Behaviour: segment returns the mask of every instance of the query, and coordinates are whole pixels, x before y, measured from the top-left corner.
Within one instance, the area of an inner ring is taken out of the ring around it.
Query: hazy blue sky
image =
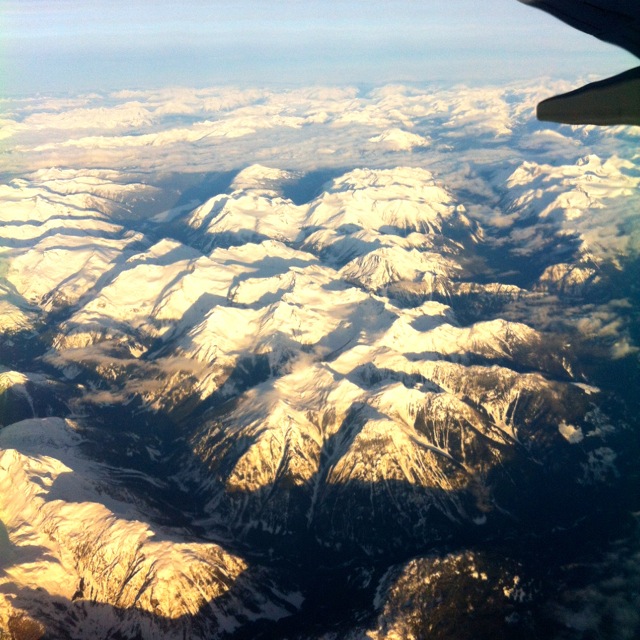
[[[511,0],[185,0],[181,3],[163,0],[0,0],[0,26],[2,53],[2,93],[148,87],[171,84],[186,85],[292,83],[364,83],[398,81],[453,81],[476,82],[552,75],[569,76],[588,71],[603,75],[624,70],[633,64],[631,55],[573,30],[538,11]]]

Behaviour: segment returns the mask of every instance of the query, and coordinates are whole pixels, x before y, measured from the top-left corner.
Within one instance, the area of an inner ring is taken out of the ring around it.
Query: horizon
[[[448,2],[365,2],[361,0],[343,0],[327,5],[286,0],[265,4],[254,0],[208,3],[193,1],[178,8],[165,1],[151,4],[145,0],[110,3],[107,8],[97,2],[79,3],[64,1],[51,6],[38,0],[7,1],[0,10],[4,34],[1,95],[11,97],[47,92],[80,92],[179,86],[290,86],[407,83],[497,83],[531,79],[543,76],[570,78],[588,75],[603,76],[625,70],[634,56],[568,27],[549,16],[513,0],[494,0],[480,13],[472,0]]]

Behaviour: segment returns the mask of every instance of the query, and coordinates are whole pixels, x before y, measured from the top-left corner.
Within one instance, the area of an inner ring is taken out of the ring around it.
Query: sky
[[[284,85],[407,82],[495,82],[547,75],[569,77],[591,73],[601,77],[635,66],[631,55],[572,29],[537,10],[511,0],[186,0],[180,3],[163,0],[0,0],[0,95],[52,92],[94,91],[174,85],[189,86],[279,84]]]

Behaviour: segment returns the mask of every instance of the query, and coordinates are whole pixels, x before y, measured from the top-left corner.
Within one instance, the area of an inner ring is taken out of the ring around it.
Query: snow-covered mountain
[[[562,572],[561,554],[547,553],[547,578],[536,572],[533,548],[574,538],[573,561],[593,553],[602,517],[618,537],[635,502],[626,493],[636,477],[638,299],[629,277],[637,267],[634,197],[640,177],[635,159],[610,152],[611,138],[597,140],[599,153],[575,155],[590,130],[536,131],[520,101],[495,91],[433,97],[403,87],[372,91],[367,101],[348,91],[302,92],[294,108],[270,95],[268,115],[252,93],[197,105],[199,115],[225,112],[218,119],[155,133],[152,124],[180,106],[170,102],[109,113],[99,145],[107,159],[134,145],[148,153],[135,171],[114,160],[112,168],[45,168],[13,176],[0,189],[0,628],[15,637],[97,638],[336,637],[455,637],[447,619],[453,606],[478,611],[477,637],[545,629],[535,603],[551,602],[550,585]],[[280,161],[240,162],[233,173],[167,172],[162,153],[190,139],[195,166],[213,138],[235,139],[232,155],[265,129],[279,131]],[[324,156],[336,155],[329,170],[310,171],[295,160],[299,129],[328,131]],[[346,163],[350,127],[362,127],[362,157],[381,149],[386,161]],[[28,128],[67,131],[69,122],[43,116],[16,122],[15,137]],[[49,143],[70,159],[90,145],[88,137]],[[52,150],[30,146],[34,166]],[[141,126],[145,133],[115,135]]]
[[[2,526],[10,535],[3,542],[2,602],[0,623],[16,635],[21,610],[28,609],[32,628],[53,637],[103,637],[105,633],[128,635],[136,631],[146,637],[182,638],[186,634],[199,637],[217,637],[236,628],[252,617],[284,617],[299,605],[299,595],[281,595],[265,575],[247,578],[248,563],[214,543],[191,540],[186,529],[151,527],[145,521],[149,516],[137,508],[135,498],[123,487],[127,480],[140,485],[148,482],[150,491],[162,490],[157,478],[148,477],[136,470],[97,464],[79,454],[83,439],[74,423],[54,417],[21,421],[0,431],[0,485],[2,489]]]

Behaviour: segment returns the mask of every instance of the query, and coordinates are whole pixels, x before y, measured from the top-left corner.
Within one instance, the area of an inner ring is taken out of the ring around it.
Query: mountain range
[[[445,97],[390,87],[360,97],[349,91],[306,92],[296,108],[271,109],[268,121],[253,117],[261,102],[248,94],[215,106],[227,115],[164,132],[150,131],[161,106],[112,109],[101,126],[81,108],[56,121],[51,114],[14,116],[15,152],[26,149],[34,168],[7,176],[0,193],[0,628],[13,638],[492,638],[633,637],[639,625],[632,588],[640,575],[637,540],[638,368],[637,154],[612,147],[630,133],[622,128],[588,144],[589,127],[533,129],[520,99],[463,92],[440,127]],[[285,130],[319,126],[336,143],[349,122],[366,122],[365,143],[386,149],[375,162],[343,164],[351,144],[345,139],[330,167],[304,167],[284,138],[271,163],[255,162],[215,173],[164,167],[167,138],[193,144],[196,130],[238,141],[237,154],[266,124]],[[62,167],[37,167],[44,154],[37,132],[46,118],[65,135],[93,127],[91,144],[123,156],[110,169],[83,165],[77,137],[52,142],[66,161]],[[503,100],[503,107],[482,125],[467,105]],[[149,146],[139,168],[125,168],[128,149]],[[500,141],[517,130],[520,136],[512,151]],[[401,136],[392,119],[419,131]],[[351,106],[339,116],[330,111],[337,101]],[[571,159],[550,158],[557,143]]]

